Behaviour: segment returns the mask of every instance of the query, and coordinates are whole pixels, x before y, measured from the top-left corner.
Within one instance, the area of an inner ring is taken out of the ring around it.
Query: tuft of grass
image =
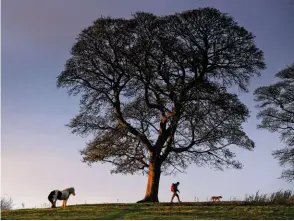
[[[260,203],[275,204],[284,205],[289,204],[293,204],[294,202],[294,194],[291,190],[287,190],[283,191],[284,190],[279,190],[279,191],[269,194],[259,194],[259,191],[258,191],[254,194],[245,196],[245,202],[252,203]]]

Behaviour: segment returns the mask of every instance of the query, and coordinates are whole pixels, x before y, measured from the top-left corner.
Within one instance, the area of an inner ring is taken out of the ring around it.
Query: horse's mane
[[[74,193],[75,191],[74,187],[70,187],[63,190],[70,192],[68,193]]]

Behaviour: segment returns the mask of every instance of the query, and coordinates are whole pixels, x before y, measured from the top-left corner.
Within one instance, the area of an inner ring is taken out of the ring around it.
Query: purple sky
[[[273,82],[273,77],[279,70],[292,63],[294,58],[294,4],[289,0],[249,0],[245,1],[227,0],[160,0],[116,0],[2,0],[2,71],[2,117],[1,196],[12,196],[18,208],[22,202],[28,207],[40,206],[44,203],[48,203],[47,196],[51,190],[75,186],[77,195],[69,200],[69,204],[112,202],[134,202],[141,199],[145,192],[147,178],[142,176],[133,176],[111,175],[109,171],[111,164],[96,164],[90,168],[82,162],[78,150],[84,147],[86,140],[71,134],[65,126],[78,112],[78,98],[68,97],[64,90],[56,89],[56,76],[62,71],[64,63],[69,56],[69,51],[78,33],[100,16],[128,17],[137,10],[160,14],[168,14],[194,8],[210,6],[230,14],[241,25],[256,35],[256,44],[264,51],[267,67],[260,77],[252,80],[249,94],[240,94],[241,99],[251,109],[251,119],[243,125],[245,130],[256,143],[257,149],[252,152],[235,149],[239,160],[245,165],[243,170],[225,170],[224,172],[190,166],[185,174],[161,177],[159,201],[169,201],[171,196],[170,189],[170,182],[179,181],[182,201],[193,201],[195,196],[204,201],[212,195],[222,195],[226,201],[232,197],[242,198],[247,193],[253,193],[259,190],[265,194],[282,189],[294,189],[294,185],[278,179],[282,169],[271,155],[271,151],[283,147],[278,135],[256,129],[257,122],[252,93],[256,87]]]

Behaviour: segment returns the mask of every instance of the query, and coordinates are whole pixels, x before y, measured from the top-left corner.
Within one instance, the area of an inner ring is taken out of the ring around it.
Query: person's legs
[[[176,193],[174,191],[171,199],[171,203],[172,203],[174,198],[176,195]]]
[[[176,196],[179,202],[181,202],[178,194],[176,194]]]

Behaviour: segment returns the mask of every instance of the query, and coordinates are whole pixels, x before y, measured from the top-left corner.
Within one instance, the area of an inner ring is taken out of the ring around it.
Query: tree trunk
[[[144,199],[137,202],[137,203],[150,202],[159,202],[158,197],[159,184],[161,172],[161,163],[158,158],[154,160],[150,160],[149,164],[149,168],[148,181],[145,195]]]

